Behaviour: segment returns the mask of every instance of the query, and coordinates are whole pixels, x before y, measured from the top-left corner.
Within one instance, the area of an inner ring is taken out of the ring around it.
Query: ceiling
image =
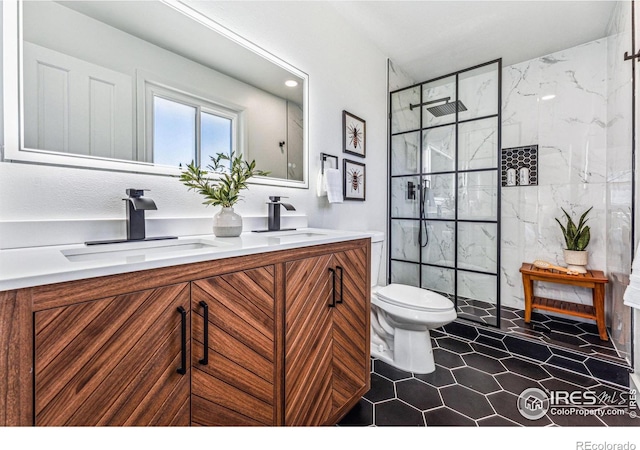
[[[445,1],[428,0],[424,1],[331,1],[331,5],[355,30],[367,37],[416,83],[502,57],[504,67],[604,37],[617,1]]]

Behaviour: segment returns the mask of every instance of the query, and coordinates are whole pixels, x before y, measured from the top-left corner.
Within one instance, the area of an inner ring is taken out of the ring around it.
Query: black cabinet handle
[[[335,290],[336,284],[336,277],[335,270],[331,268],[328,269],[332,276],[332,302],[327,306],[331,307],[335,307],[336,303],[336,288]]]
[[[208,304],[203,301],[199,301],[199,305],[203,307],[204,311],[204,342],[203,346],[204,354],[204,358],[199,360],[199,363],[203,365],[208,365],[208,352],[209,330],[209,318],[208,320],[209,313]]]
[[[339,300],[335,303],[343,303],[343,268],[340,266],[336,266],[336,270],[340,271],[339,272],[340,280],[340,295]]]
[[[186,320],[187,313],[184,307],[180,306],[176,309],[181,315],[181,366],[177,370],[178,373],[182,375],[186,374],[186,356],[187,348],[186,350],[187,328]]]

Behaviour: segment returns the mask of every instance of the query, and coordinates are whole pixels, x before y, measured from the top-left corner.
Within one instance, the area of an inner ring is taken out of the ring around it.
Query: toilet
[[[377,282],[381,263],[384,232],[371,232],[371,355],[399,369],[419,374],[431,373],[435,370],[435,366],[429,330],[443,326],[455,320],[457,316],[453,302],[441,295],[425,289],[407,285],[393,283],[386,286],[378,286]]]

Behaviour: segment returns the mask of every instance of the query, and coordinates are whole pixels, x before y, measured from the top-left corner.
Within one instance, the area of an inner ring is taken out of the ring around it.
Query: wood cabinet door
[[[332,424],[350,408],[370,387],[370,360],[369,343],[370,309],[369,266],[367,249],[363,247],[353,250],[286,263],[285,340],[285,424],[307,426]]]
[[[346,412],[341,410],[354,401],[354,397],[359,398],[368,389],[370,381],[370,360],[369,337],[370,330],[369,273],[368,256],[365,248],[361,248],[335,254],[333,263],[336,268],[338,277],[341,281],[338,287],[340,301],[333,310],[333,414]]]
[[[275,295],[275,284],[274,265],[260,268],[213,277],[192,283],[193,336],[192,345],[192,424],[229,426],[276,425],[276,400]],[[205,314],[208,318],[205,340]],[[205,346],[207,351],[205,360]]]
[[[189,347],[189,283],[182,283],[108,298],[40,311],[34,314],[35,348],[35,424],[56,426],[69,425],[83,426],[104,425],[188,425],[190,404]],[[177,369],[187,369],[180,374]]]
[[[285,310],[285,357],[284,366],[285,378],[284,424],[291,426],[302,426],[325,425],[332,412],[332,309],[329,305],[332,301],[332,278],[329,271],[333,258],[331,254],[286,263]]]

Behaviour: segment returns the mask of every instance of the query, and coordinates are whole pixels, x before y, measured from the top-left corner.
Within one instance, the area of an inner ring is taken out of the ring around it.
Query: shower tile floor
[[[501,306],[500,328],[501,332],[538,341],[543,344],[551,344],[589,356],[597,356],[617,362],[623,363],[628,355],[618,352],[611,339],[603,342],[600,338],[595,323],[589,323],[537,312],[532,312],[531,323],[524,323],[524,310]],[[459,300],[458,317],[486,324],[496,325],[496,306],[486,302],[468,299]]]
[[[628,395],[628,390],[604,384],[594,379],[521,357],[478,343],[455,338],[435,330],[432,334],[436,371],[430,374],[415,374],[397,369],[378,359],[372,359],[371,388],[353,409],[344,417],[339,426],[543,426],[640,426],[640,418],[631,418],[628,412],[624,415],[552,415],[548,414],[537,420],[530,420],[522,416],[517,409],[517,398],[523,390],[534,387],[545,390],[583,391],[588,390],[615,396]]]

